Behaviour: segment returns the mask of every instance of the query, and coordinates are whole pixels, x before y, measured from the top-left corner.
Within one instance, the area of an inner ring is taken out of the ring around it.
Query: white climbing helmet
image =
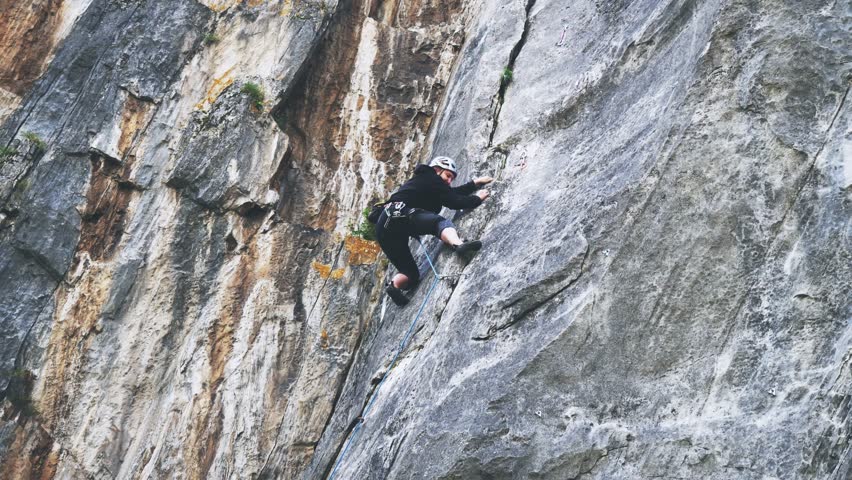
[[[452,172],[455,177],[457,174],[457,168],[455,162],[450,158],[446,156],[440,156],[433,158],[429,164],[430,167],[438,167]]]

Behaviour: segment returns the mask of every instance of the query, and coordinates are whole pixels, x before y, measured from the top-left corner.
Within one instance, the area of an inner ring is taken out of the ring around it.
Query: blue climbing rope
[[[437,271],[431,258],[426,248],[418,237],[417,239],[435,276],[435,277],[416,315],[411,323],[396,352],[386,372],[376,387],[372,396],[359,417],[358,421],[336,461],[334,467],[327,480],[333,480],[338,469],[343,459],[356,438],[364,422],[364,418],[370,410],[378,395],[380,389],[395,365],[397,360],[403,351],[411,335],[418,320],[423,312],[434,289],[442,277]]]

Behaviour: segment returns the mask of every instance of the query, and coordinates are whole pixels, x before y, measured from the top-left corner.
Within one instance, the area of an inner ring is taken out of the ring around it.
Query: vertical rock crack
[[[527,0],[525,11],[524,27],[520,38],[511,50],[508,63],[501,77],[500,86],[496,98],[496,104],[494,108],[493,118],[493,122],[487,146],[490,147],[493,145],[493,138],[498,127],[500,113],[502,108],[506,91],[511,81],[512,74],[516,60],[525,44],[526,43],[531,23],[530,18],[530,12],[534,5],[536,0]]]

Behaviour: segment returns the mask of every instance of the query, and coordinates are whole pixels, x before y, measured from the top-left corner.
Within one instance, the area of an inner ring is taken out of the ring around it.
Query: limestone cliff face
[[[639,0],[634,2],[472,1],[36,0],[0,5],[0,141],[0,379],[4,394],[0,432],[2,478],[327,478],[335,467],[335,478],[846,478],[852,475],[852,324],[852,111],[848,97],[852,75],[851,9],[845,2]],[[375,245],[348,235],[366,204],[387,195],[432,153],[454,156],[463,166],[462,176],[494,175],[494,195],[482,208],[453,216],[465,236],[482,238],[487,247],[468,264],[426,241],[444,278],[432,293],[420,287],[408,308],[394,307],[380,293],[388,269]],[[396,365],[389,364],[422,301],[426,305]]]

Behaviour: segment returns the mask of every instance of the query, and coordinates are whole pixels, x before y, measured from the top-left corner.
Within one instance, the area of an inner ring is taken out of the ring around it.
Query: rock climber
[[[480,240],[462,241],[453,223],[438,214],[443,206],[456,210],[477,208],[490,195],[490,191],[477,188],[494,181],[490,176],[479,177],[458,187],[450,187],[458,172],[455,162],[447,156],[437,156],[427,165],[423,164],[416,167],[413,177],[403,184],[384,205],[376,222],[376,235],[379,244],[389,260],[399,270],[386,287],[386,292],[396,304],[402,306],[410,301],[402,290],[414,288],[420,281],[419,269],[408,247],[409,237],[430,234],[438,237],[458,254],[463,255],[477,251],[483,246]]]

